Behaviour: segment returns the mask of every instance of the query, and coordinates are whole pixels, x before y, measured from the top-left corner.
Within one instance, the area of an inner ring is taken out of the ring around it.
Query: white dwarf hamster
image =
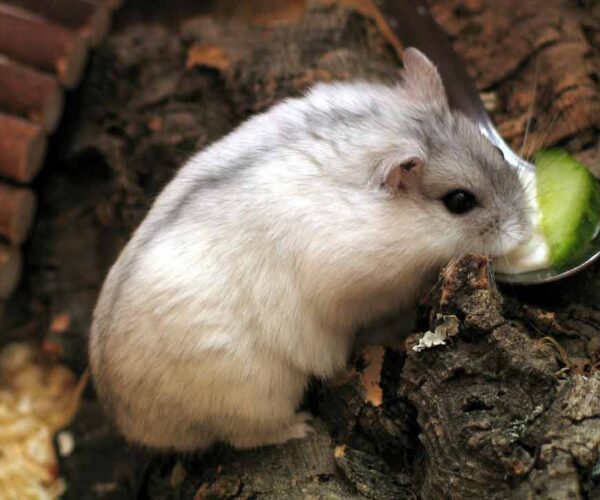
[[[223,441],[242,449],[304,437],[310,429],[306,414],[296,413],[309,377],[327,378],[344,369],[357,329],[368,321],[394,311],[412,310],[433,273],[452,258],[468,253],[503,254],[522,242],[529,232],[523,188],[516,173],[470,121],[449,109],[443,85],[435,66],[417,49],[405,50],[403,80],[396,86],[367,83],[318,84],[303,97],[289,99],[246,121],[233,132],[191,158],[164,189],[108,274],[95,310],[89,349],[91,366],[99,398],[123,435],[130,441],[153,448],[192,451]]]

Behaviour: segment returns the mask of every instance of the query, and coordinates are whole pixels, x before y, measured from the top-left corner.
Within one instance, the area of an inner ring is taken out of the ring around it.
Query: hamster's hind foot
[[[314,431],[309,422],[313,419],[312,415],[307,412],[300,412],[295,414],[291,422],[278,429],[274,429],[269,431],[263,430],[256,432],[248,431],[244,434],[229,440],[232,446],[240,449],[253,448],[261,446],[282,444],[288,441],[298,439],[302,439],[313,433]]]

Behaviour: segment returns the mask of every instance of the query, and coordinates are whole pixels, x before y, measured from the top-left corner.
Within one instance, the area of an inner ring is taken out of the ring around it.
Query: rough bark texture
[[[491,91],[489,103],[500,132],[518,151],[522,146],[525,129],[533,108],[533,119],[524,153],[529,156],[544,145],[570,141],[575,153],[595,144],[596,148],[582,155],[589,164],[594,164],[596,174],[600,174],[600,157],[597,145],[598,118],[600,114],[600,94],[598,90],[598,69],[600,65],[600,55],[598,51],[598,18],[600,10],[597,2],[583,2],[552,0],[546,2],[510,0],[499,2],[486,2],[482,0],[434,0],[432,10],[437,19],[454,39],[454,46],[466,63],[479,88],[483,91]]]
[[[318,416],[315,434],[308,440],[278,447],[240,453],[224,448],[201,457],[153,457],[129,448],[111,431],[90,394],[72,428],[77,443],[74,454],[63,459],[63,471],[69,483],[68,498],[132,498],[135,492],[150,498],[600,498],[600,376],[595,369],[600,359],[600,265],[562,284],[523,290],[495,287],[486,258],[468,257],[448,267],[422,315],[418,331],[432,330],[455,315],[459,329],[444,345],[415,352],[416,338],[408,338],[405,350],[374,349],[356,356],[347,374],[332,384],[313,386],[304,405]],[[271,1],[268,8],[232,1],[198,5],[180,0],[168,8],[157,5],[150,19],[146,2],[132,0],[117,19],[117,29],[96,52],[81,90],[71,98],[65,122],[55,141],[50,163],[36,185],[40,196],[40,213],[27,254],[27,282],[5,310],[2,340],[36,335],[79,371],[85,367],[85,341],[95,298],[106,271],[162,186],[191,153],[222,136],[245,118],[286,96],[296,95],[316,80],[363,78],[394,80],[400,67],[397,45],[370,16],[369,1]],[[544,142],[566,144],[593,168],[600,167],[598,68],[600,41],[600,6],[599,2],[438,0],[431,2],[437,19],[446,28],[493,111],[495,121],[514,146],[519,146],[527,121],[533,80],[538,88],[529,145],[533,148]],[[560,109],[565,118],[551,119]]]

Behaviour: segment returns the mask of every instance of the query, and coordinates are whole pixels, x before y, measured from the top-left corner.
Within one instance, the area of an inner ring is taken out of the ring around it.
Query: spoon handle
[[[507,162],[516,167],[534,169],[531,165],[514,153],[501,137],[494,126],[479,96],[478,91],[459,57],[453,49],[446,34],[436,23],[423,0],[380,0],[378,3],[390,27],[406,46],[412,46],[422,51],[437,67],[443,80],[451,107],[460,111],[478,125],[482,133],[494,144],[501,149]]]

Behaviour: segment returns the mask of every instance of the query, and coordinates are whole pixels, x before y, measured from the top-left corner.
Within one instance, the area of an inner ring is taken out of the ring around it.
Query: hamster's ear
[[[411,47],[406,49],[403,54],[404,74],[404,81],[402,86],[409,98],[429,103],[432,103],[442,107],[448,107],[447,97],[441,77],[435,65],[421,52],[415,48]]]
[[[422,172],[424,161],[422,157],[416,155],[401,158],[389,163],[381,165],[379,170],[380,186],[393,195],[416,188]]]

